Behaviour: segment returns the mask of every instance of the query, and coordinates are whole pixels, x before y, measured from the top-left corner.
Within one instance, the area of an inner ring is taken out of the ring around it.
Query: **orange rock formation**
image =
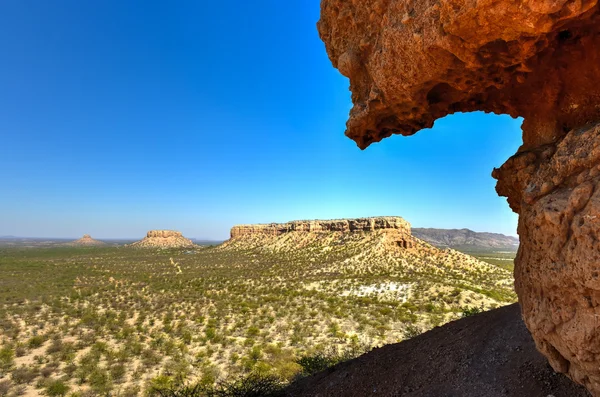
[[[497,192],[507,197],[511,208],[520,215],[518,230],[521,242],[515,269],[516,286],[525,322],[539,349],[549,360],[554,369],[585,385],[593,393],[600,396],[600,268],[599,262],[600,241],[600,126],[600,83],[600,13],[597,0],[361,0],[322,0],[318,28],[332,62],[350,80],[353,104],[346,133],[362,148],[393,134],[411,135],[421,129],[431,127],[436,119],[452,113],[478,110],[524,117],[522,148],[492,175],[498,179]]]

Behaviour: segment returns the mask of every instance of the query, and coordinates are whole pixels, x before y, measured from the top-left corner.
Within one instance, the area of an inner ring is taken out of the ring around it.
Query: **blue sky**
[[[225,239],[233,223],[278,222],[299,219],[400,215],[417,227],[467,228],[515,235],[516,219],[503,198],[496,197],[491,168],[501,165],[521,144],[520,120],[479,113],[453,115],[436,122],[434,128],[410,137],[395,136],[362,151],[342,133],[351,106],[347,80],[331,66],[315,26],[319,16],[319,0],[288,2],[264,0],[253,2],[142,1],[4,0],[0,6],[0,140],[0,235],[73,237],[88,233],[97,238],[141,237],[148,229],[179,229],[188,237]]]

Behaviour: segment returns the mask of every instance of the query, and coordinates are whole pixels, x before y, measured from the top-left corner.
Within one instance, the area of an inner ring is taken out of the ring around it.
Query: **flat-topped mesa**
[[[411,230],[411,224],[400,217],[371,217],[367,218],[346,219],[332,220],[307,220],[293,221],[285,223],[280,223],[245,225],[236,225],[231,230],[231,238],[236,238],[244,236],[262,234],[264,235],[275,236],[290,232],[348,232],[371,231],[386,229],[392,229],[401,230],[409,234]]]
[[[184,237],[181,232],[170,230],[152,230],[147,232],[146,237],[139,241],[128,245],[135,248],[192,248],[196,246],[192,241]]]
[[[496,189],[519,215],[520,246],[515,263],[515,285],[526,324],[539,348],[555,370],[566,374],[600,397],[600,331],[597,312],[600,307],[600,280],[598,264],[600,217],[600,11],[598,0],[322,0],[318,29],[333,65],[350,80],[353,105],[345,133],[362,149],[393,134],[411,135],[424,128],[431,127],[436,119],[457,112],[482,111],[523,117],[523,143],[518,152],[492,174],[498,181]]]
[[[177,231],[169,230],[150,230],[152,231],[148,231],[146,237],[149,238],[164,238],[175,237],[173,238],[183,237],[181,232]]]

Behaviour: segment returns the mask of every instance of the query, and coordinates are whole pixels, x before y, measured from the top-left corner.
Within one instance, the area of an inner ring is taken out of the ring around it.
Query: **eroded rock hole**
[[[558,40],[561,41],[565,41],[573,37],[573,35],[571,31],[567,30],[562,30],[564,31],[560,31],[558,35]]]
[[[448,84],[446,83],[439,83],[430,90],[427,95],[427,100],[430,105],[441,103],[450,103],[457,102],[461,95],[460,91],[457,90]]]

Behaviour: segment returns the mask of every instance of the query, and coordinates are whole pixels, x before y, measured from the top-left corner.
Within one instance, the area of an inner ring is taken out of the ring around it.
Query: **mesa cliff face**
[[[280,223],[245,225],[236,225],[231,230],[231,238],[236,238],[248,235],[253,235],[260,234],[272,236],[276,236],[295,231],[300,232],[347,232],[370,231],[388,229],[402,230],[409,234],[411,230],[410,224],[401,217],[371,217],[369,218],[343,219],[337,220],[309,220],[293,221],[285,223]]]
[[[523,144],[517,153],[492,174],[498,181],[496,189],[519,215],[518,231],[521,243],[515,263],[515,283],[525,322],[539,349],[548,359],[553,368],[585,386],[596,395],[600,395],[600,338],[597,309],[600,305],[600,281],[598,261],[600,225],[600,101],[600,13],[597,0],[524,0],[519,2],[488,0],[475,1],[459,0],[367,0],[363,1],[323,0],[318,28],[332,62],[350,81],[353,105],[345,133],[362,148],[393,134],[411,135],[421,129],[431,127],[436,119],[452,113],[480,110],[523,117]]]

